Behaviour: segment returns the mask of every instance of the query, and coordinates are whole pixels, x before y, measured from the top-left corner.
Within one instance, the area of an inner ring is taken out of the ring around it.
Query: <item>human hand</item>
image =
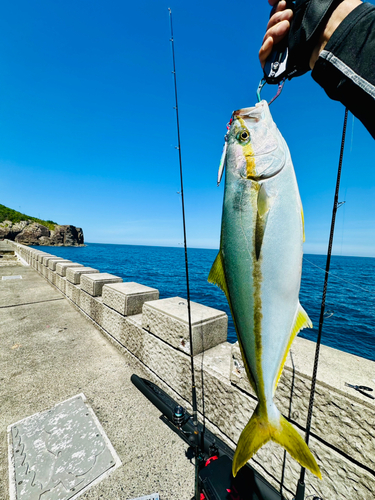
[[[279,0],[268,0],[269,4],[273,6],[272,13],[267,26],[265,35],[259,53],[259,58],[262,68],[263,68],[268,57],[271,53],[274,46],[282,40],[286,36],[289,31],[290,26],[290,22],[293,16],[293,11],[290,9],[286,9],[286,0],[277,1]]]
[[[304,73],[308,68],[313,69],[321,51],[322,51],[335,30],[346,16],[355,8],[362,3],[362,0],[341,0],[334,10],[329,9],[329,16],[314,18],[314,8],[308,11],[308,18],[304,20],[306,24],[313,23],[312,28],[316,22],[319,27],[316,31],[314,38],[315,43],[299,47],[299,42],[293,46],[294,58],[294,63],[301,66],[301,55],[308,61],[302,63]],[[269,4],[273,7],[263,40],[259,53],[259,59],[262,67],[263,67],[274,46],[282,40],[289,33],[291,21],[293,17],[293,11],[286,8],[286,0],[268,0]],[[301,1],[300,3],[296,2],[297,8],[308,4]],[[328,5],[332,5],[334,0],[323,0]],[[312,4],[320,2],[318,0],[311,0]],[[304,35],[301,39],[299,35],[298,40],[305,40]],[[296,30],[301,28],[297,25]],[[315,31],[310,29],[311,32]]]

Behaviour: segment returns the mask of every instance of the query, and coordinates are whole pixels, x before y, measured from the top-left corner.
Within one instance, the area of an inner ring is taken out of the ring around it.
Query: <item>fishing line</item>
[[[180,183],[181,187],[180,193],[181,195],[184,243],[184,244],[187,299],[190,351],[192,390],[192,406],[193,412],[194,438],[195,460],[195,492],[194,499],[199,500],[198,470],[199,460],[199,437],[197,413],[197,406],[196,389],[194,369],[193,348],[190,295],[189,278],[188,262],[187,247],[186,228],[185,210],[184,197],[183,178],[181,148],[179,119],[178,104],[177,85],[175,57],[173,31],[172,12],[170,8],[168,8],[170,20],[170,26],[171,38],[170,38],[172,53],[173,69],[172,73],[174,77],[175,105],[177,129],[178,143],[177,149],[179,156]]]
[[[329,275],[337,279],[345,282],[355,287],[359,288],[368,293],[373,295],[375,292],[369,290],[361,286],[349,281],[342,278],[336,275],[331,272],[328,272]],[[313,266],[321,270],[326,273],[327,271],[324,269],[315,264],[304,257],[302,259],[309,263]]]
[[[288,421],[289,420],[290,422],[292,414],[293,397],[295,381],[295,366],[292,352],[291,349],[289,353],[292,365],[292,375],[291,388],[289,400]],[[284,450],[283,464],[282,469],[282,473],[280,483],[280,492],[282,495],[284,487],[285,471],[286,466],[287,454],[286,450]]]
[[[352,117],[352,121],[351,134],[351,138],[350,153],[352,152],[353,146],[354,132],[354,128],[355,118],[353,114]]]
[[[326,264],[325,277],[323,290],[320,315],[318,336],[316,346],[315,356],[310,395],[309,405],[306,428],[305,441],[308,446],[309,440],[310,435],[313,409],[316,383],[320,349],[323,323],[325,314],[325,304],[328,280],[331,257],[336,216],[337,210],[340,204],[338,201],[340,183],[343,157],[348,115],[348,110],[346,107],[345,112],[339,161],[336,185],[332,215],[330,234],[328,248]],[[303,500],[305,491],[305,477],[306,469],[302,466],[300,477],[298,482],[295,500]]]

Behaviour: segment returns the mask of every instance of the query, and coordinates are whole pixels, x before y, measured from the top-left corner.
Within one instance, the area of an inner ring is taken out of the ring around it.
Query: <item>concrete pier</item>
[[[7,426],[31,415],[51,408],[55,405],[79,393],[84,393],[123,464],[109,476],[83,494],[80,498],[89,500],[124,500],[158,492],[161,499],[190,499],[193,493],[194,481],[194,467],[185,456],[186,445],[159,419],[160,414],[129,381],[133,372],[142,377],[149,377],[147,370],[129,354],[122,353],[90,322],[67,301],[60,291],[50,285],[34,269],[18,265],[0,267],[0,277],[21,275],[22,279],[0,281],[0,353],[1,363],[0,406],[0,500],[9,500]]]
[[[2,345],[6,345],[7,377],[15,383],[6,385],[2,399],[6,401],[1,430],[18,418],[40,411],[78,392],[84,392],[111,440],[123,464],[113,475],[118,481],[108,478],[88,492],[82,498],[100,498],[99,490],[105,498],[126,499],[159,490],[163,499],[189,499],[192,493],[193,470],[185,457],[183,444],[157,421],[157,413],[130,384],[129,379],[133,372],[152,380],[188,408],[190,399],[190,360],[187,350],[184,299],[174,298],[158,300],[146,285],[120,283],[122,279],[96,270],[68,266],[69,262],[53,259],[34,249],[9,242],[17,255],[37,271],[23,267],[4,268],[10,273],[26,275],[23,280],[0,282],[3,289],[0,313],[6,319],[1,322]],[[373,500],[375,496],[375,401],[345,385],[345,383],[375,387],[375,363],[322,345],[311,434],[309,445],[321,468],[323,481],[306,472],[306,497],[317,495],[324,499]],[[245,374],[238,346],[226,342],[226,315],[220,311],[192,303],[192,322],[195,329],[194,346],[198,384],[204,381],[206,424],[233,448],[256,406],[257,401]],[[306,421],[315,344],[298,337],[294,342],[275,395],[277,406],[303,436]],[[255,456],[250,463],[289,500],[294,496],[300,468],[278,445],[269,442]],[[136,475],[128,470],[139,464],[145,479],[135,487]],[[157,426],[159,452],[153,447],[150,456],[151,430],[155,430]],[[66,264],[66,277],[56,272],[57,262]],[[2,452],[0,474],[6,474],[6,460]],[[35,301],[30,300],[32,289],[41,290]],[[136,291],[136,309],[126,308],[133,298]],[[149,429],[144,436],[139,421]],[[169,445],[173,457],[168,465]],[[145,404],[151,411],[145,415]],[[23,391],[27,391],[27,398],[23,400]],[[56,308],[62,308],[50,318]]]

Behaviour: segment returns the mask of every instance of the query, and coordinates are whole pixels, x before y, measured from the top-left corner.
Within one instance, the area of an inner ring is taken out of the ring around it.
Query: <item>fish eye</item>
[[[237,135],[237,140],[243,144],[249,142],[250,138],[250,135],[248,131],[246,130],[241,130]]]

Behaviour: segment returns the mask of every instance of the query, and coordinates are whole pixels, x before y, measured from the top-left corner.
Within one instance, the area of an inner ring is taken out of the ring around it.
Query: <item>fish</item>
[[[300,330],[307,327],[312,328],[312,322],[299,302],[304,236],[304,220],[302,204],[293,165],[288,147],[272,118],[267,102],[263,100],[254,106],[233,112],[226,136],[218,177],[218,185],[225,170],[225,184],[221,226],[220,249],[209,274],[208,281],[220,287],[226,295],[233,319],[245,368],[250,383],[258,398],[257,407],[240,436],[232,463],[233,477],[269,439],[279,444],[301,465],[321,479],[321,474],[318,464],[304,440],[290,423],[282,416],[273,399],[292,342]]]

